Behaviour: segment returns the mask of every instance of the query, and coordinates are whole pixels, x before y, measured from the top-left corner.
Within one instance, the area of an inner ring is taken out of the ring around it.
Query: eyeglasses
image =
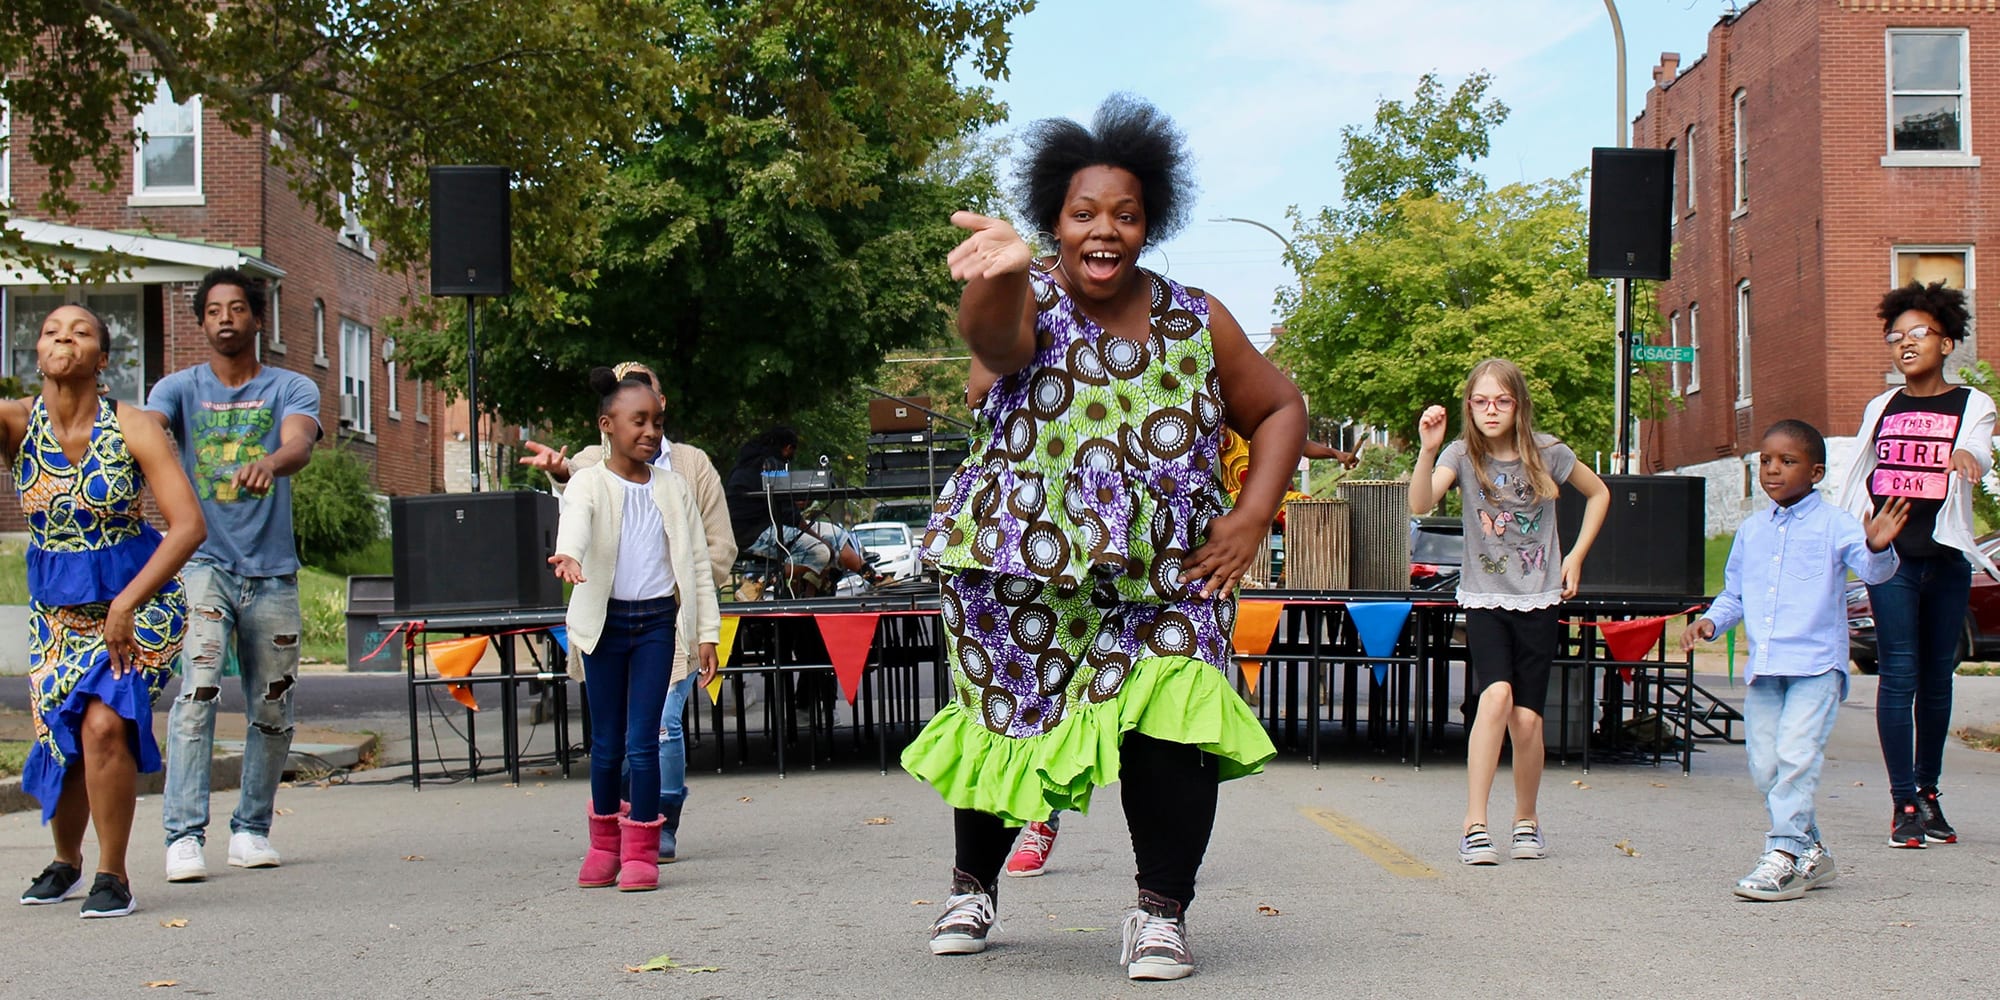
[[[1476,395],[1468,398],[1469,405],[1475,411],[1484,411],[1490,409],[1500,412],[1509,412],[1515,408],[1516,402],[1514,397],[1506,395],[1491,397]]]
[[[1926,325],[1917,325],[1904,330],[1890,330],[1885,332],[1884,337],[1885,342],[1892,345],[1902,342],[1906,337],[1913,341],[1919,342],[1937,333]]]

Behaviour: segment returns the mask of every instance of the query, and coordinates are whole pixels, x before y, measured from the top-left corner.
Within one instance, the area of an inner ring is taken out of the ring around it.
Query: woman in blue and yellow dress
[[[26,567],[31,606],[29,655],[37,737],[22,774],[23,788],[41,801],[44,823],[52,825],[56,857],[20,899],[23,904],[49,904],[69,898],[81,883],[85,825],[94,826],[99,846],[97,871],[82,909],[82,917],[124,916],[135,909],[125,868],[139,773],[161,770],[160,748],[152,733],[153,703],[169,677],[185,631],[187,608],[177,573],[206,536],[196,497],[160,426],[132,407],[105,399],[98,385],[109,355],[109,333],[101,318],[82,306],[64,305],[43,318],[36,346],[43,386],[35,398],[0,401],[0,445],[11,464],[30,535]],[[144,493],[149,485],[169,526],[165,536],[144,521]]]

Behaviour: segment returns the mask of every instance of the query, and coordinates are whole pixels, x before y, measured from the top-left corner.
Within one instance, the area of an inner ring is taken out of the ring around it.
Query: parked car
[[[874,561],[875,569],[882,574],[899,579],[915,578],[919,573],[920,562],[911,527],[902,521],[873,521],[856,525],[850,532],[868,553],[876,557]]]
[[[875,507],[871,515],[873,522],[895,521],[907,525],[913,533],[920,537],[926,526],[934,505],[934,499],[899,499],[881,501]]]
[[[1463,523],[1458,517],[1411,517],[1409,551],[1411,560],[1410,585],[1413,590],[1439,590],[1454,589],[1458,583],[1464,556]]]
[[[1972,575],[1970,595],[1960,637],[1959,656],[1961,660],[1981,661],[2000,658],[2000,583],[1976,569]],[[1853,581],[1846,592],[1850,654],[1860,672],[1871,675],[1877,673],[1878,663],[1875,623],[1866,585]],[[2000,531],[1981,537],[1977,543],[1989,558],[2000,558]]]

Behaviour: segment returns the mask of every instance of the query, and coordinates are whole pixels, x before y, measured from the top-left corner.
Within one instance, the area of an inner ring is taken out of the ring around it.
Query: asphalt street
[[[587,792],[584,780],[532,772],[519,788],[491,779],[410,790],[396,767],[357,774],[351,784],[283,790],[274,841],[287,861],[270,872],[226,868],[220,828],[209,848],[212,880],[169,886],[160,875],[159,800],[140,802],[134,886],[141,910],[127,920],[77,921],[73,905],[0,908],[0,934],[16,948],[0,969],[0,996],[439,997],[1117,997],[1147,994],[1284,997],[1505,995],[1711,997],[1886,994],[1931,997],[1993,996],[2000,982],[1992,951],[1994,887],[2000,882],[2000,757],[1952,744],[1943,790],[1964,842],[1913,852],[1885,847],[1888,804],[1872,726],[1873,681],[1858,678],[1832,743],[1820,797],[1822,826],[1842,868],[1839,881],[1796,902],[1754,905],[1728,892],[1757,856],[1765,821],[1738,747],[1706,743],[1691,777],[1647,766],[1550,767],[1543,791],[1551,859],[1467,870],[1454,857],[1465,773],[1455,762],[1414,770],[1391,759],[1354,756],[1314,769],[1293,758],[1227,787],[1190,927],[1200,971],[1182,984],[1128,984],[1116,962],[1118,920],[1133,898],[1130,854],[1116,788],[1104,791],[1090,815],[1066,819],[1047,877],[1003,884],[995,944],[981,957],[935,958],[923,942],[947,889],[950,814],[925,786],[858,761],[780,779],[767,769],[695,774],[683,837],[688,859],[665,870],[662,892],[631,895],[574,888]],[[34,814],[0,815],[0,867],[23,887],[49,856]],[[1960,678],[1960,720],[2000,719],[2000,678]],[[1507,816],[1511,799],[1504,771],[1494,815]],[[663,955],[681,969],[627,972]],[[225,792],[213,805],[225,817],[236,796]]]

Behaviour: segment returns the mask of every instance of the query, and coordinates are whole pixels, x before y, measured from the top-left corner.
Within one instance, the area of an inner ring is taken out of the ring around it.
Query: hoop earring
[[[1146,247],[1141,256],[1148,252],[1158,255],[1163,264],[1154,272],[1165,278],[1170,272],[1171,262],[1164,250],[1157,246]]]
[[[1061,266],[1060,253],[1060,242],[1054,235],[1045,231],[1037,231],[1028,242],[1031,254],[1030,269],[1042,275],[1049,275]],[[1044,259],[1050,262],[1045,266],[1041,263]]]

